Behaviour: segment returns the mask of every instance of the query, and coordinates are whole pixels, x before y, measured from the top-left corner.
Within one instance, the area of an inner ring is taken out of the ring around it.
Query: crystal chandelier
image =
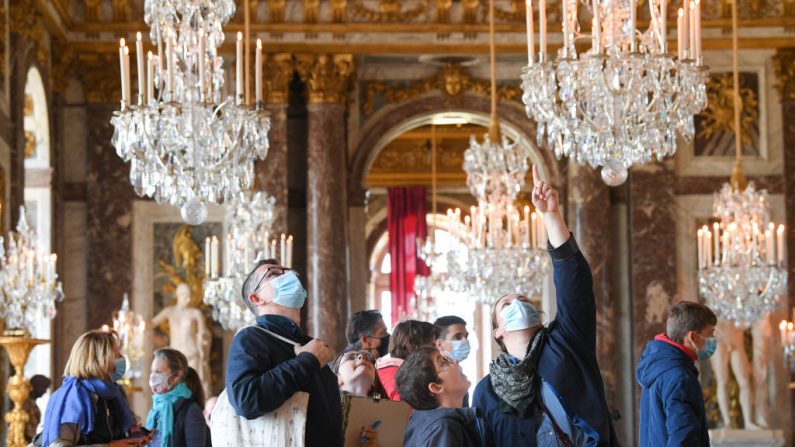
[[[462,220],[460,209],[448,212],[448,231],[453,242],[443,251],[431,244],[421,244],[418,255],[431,265],[431,278],[419,277],[415,282],[415,288],[422,297],[443,290],[450,290],[467,296],[485,304],[492,304],[506,293],[517,293],[529,296],[540,293],[549,265],[543,248],[547,240],[541,220],[525,206],[523,218],[513,204],[525,181],[529,154],[516,143],[501,134],[497,115],[495,43],[494,34],[494,4],[490,0],[491,90],[492,109],[489,132],[480,144],[472,135],[469,148],[464,153],[464,167],[470,192],[478,201],[478,206],[470,208],[470,214]]]
[[[124,294],[123,301],[121,308],[113,313],[113,317],[112,330],[117,334],[120,341],[121,350],[121,354],[127,358],[129,366],[122,380],[126,386],[131,386],[132,380],[140,378],[142,374],[142,369],[141,360],[145,354],[144,337],[146,327],[146,323],[142,316],[130,310],[128,294]],[[111,327],[104,325],[102,330],[111,330]]]
[[[181,207],[182,218],[188,223],[196,225],[204,221],[207,215],[206,202],[221,203],[248,189],[253,184],[255,159],[263,159],[267,156],[270,119],[261,107],[261,41],[257,41],[255,72],[256,103],[254,107],[246,104],[247,100],[243,92],[243,35],[238,33],[236,45],[236,95],[224,97],[224,79],[223,60],[218,51],[225,38],[221,27],[233,16],[236,6],[234,0],[146,0],[144,19],[151,28],[150,37],[158,53],[144,55],[141,33],[137,33],[136,48],[138,79],[138,93],[135,103],[131,102],[129,49],[121,38],[119,51],[120,57],[122,93],[121,110],[115,113],[111,121],[114,127],[112,142],[121,158],[130,164],[130,180],[137,195],[152,197],[158,202]]]
[[[780,339],[784,352],[784,356],[785,366],[788,366],[791,371],[795,372],[795,325],[792,321],[782,320],[779,325],[780,335]]]
[[[706,226],[697,231],[699,292],[720,317],[735,322],[738,326],[747,327],[780,305],[780,297],[786,292],[788,275],[785,263],[785,228],[770,221],[770,213],[767,190],[756,191],[753,183],[746,185],[741,159],[741,99],[739,91],[739,83],[736,2],[732,2],[733,51],[734,117],[736,163],[729,183],[725,184],[716,196],[713,206],[713,216],[720,221],[714,224],[712,230]]]
[[[281,233],[280,238],[271,237],[271,227],[275,218],[275,199],[262,192],[247,191],[226,204],[226,235],[223,253],[224,257],[222,266],[220,261],[221,253],[217,236],[208,237],[205,241],[205,276],[207,280],[204,285],[204,302],[213,308],[213,318],[227,330],[236,330],[250,323],[252,316],[247,309],[240,295],[246,275],[253,269],[255,260],[274,258],[280,260],[285,267],[292,267],[293,237]],[[223,266],[223,273],[219,270]]]
[[[47,253],[37,246],[37,236],[26,220],[25,208],[21,206],[19,219],[16,232],[9,232],[7,239],[0,237],[0,318],[5,318],[5,328],[12,330],[22,330],[32,334],[41,318],[54,318],[56,313],[55,302],[64,299],[61,283],[56,272],[57,254]]]
[[[700,0],[688,1],[679,9],[677,58],[667,52],[666,0],[649,0],[650,26],[646,32],[636,29],[637,0],[594,0],[590,6],[583,2],[593,15],[591,35],[581,33],[578,21],[578,0],[562,0],[563,45],[556,57],[547,57],[546,0],[539,0],[539,51],[535,57],[532,4],[527,2],[528,64],[522,76],[523,99],[528,117],[536,121],[538,146],[542,146],[544,138],[558,157],[566,156],[595,168],[602,165],[602,179],[612,187],[625,182],[629,166],[663,158],[677,151],[677,131],[689,142],[694,136],[694,116],[707,105],[706,85],[709,70],[702,64],[701,45]],[[591,40],[590,50],[577,54],[575,40]]]

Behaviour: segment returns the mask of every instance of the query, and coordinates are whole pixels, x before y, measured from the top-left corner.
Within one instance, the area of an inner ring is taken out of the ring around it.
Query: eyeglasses
[[[360,356],[364,359],[372,364],[374,364],[376,360],[372,353],[363,350],[361,351],[350,351],[343,354],[341,358],[340,364],[344,362],[356,360]]]
[[[257,293],[261,288],[265,280],[280,276],[289,271],[293,270],[290,268],[279,266],[268,267],[258,282],[252,293],[253,294]],[[271,277],[271,272],[276,273],[278,270],[278,273],[272,276]]]
[[[455,362],[450,358],[446,356],[444,356],[440,354],[438,364],[439,362],[439,367],[436,372],[437,372],[437,374],[444,368],[448,366],[455,365]]]

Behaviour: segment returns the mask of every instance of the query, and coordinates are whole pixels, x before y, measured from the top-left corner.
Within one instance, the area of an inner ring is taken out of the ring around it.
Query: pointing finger
[[[533,175],[533,179],[534,185],[538,185],[541,181],[538,171],[538,168],[536,164],[533,164],[532,169]]]

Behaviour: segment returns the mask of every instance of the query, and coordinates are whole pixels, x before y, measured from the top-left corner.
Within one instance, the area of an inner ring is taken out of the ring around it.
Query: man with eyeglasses
[[[336,375],[326,365],[335,358],[326,342],[306,336],[300,328],[300,311],[305,302],[307,294],[295,272],[280,265],[276,259],[259,261],[243,283],[242,298],[250,311],[255,315],[257,328],[247,327],[237,333],[232,343],[228,357],[226,384],[230,402],[237,414],[248,419],[254,419],[277,409],[297,392],[309,392],[305,436],[305,446],[341,446],[343,441],[340,398]]]
[[[354,350],[367,350],[375,356],[380,357],[386,356],[389,351],[389,345],[390,335],[388,332],[381,313],[377,310],[363,310],[353,314],[347,328],[347,332],[348,346],[343,350],[346,352]]]

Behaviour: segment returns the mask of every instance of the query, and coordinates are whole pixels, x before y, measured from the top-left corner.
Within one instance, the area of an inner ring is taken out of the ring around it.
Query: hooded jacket
[[[413,410],[409,420],[404,438],[403,447],[418,447],[422,446],[445,447],[479,447],[483,445],[481,428],[485,423],[474,408],[445,408],[442,407],[430,410]]]
[[[636,370],[636,378],[642,389],[640,404],[640,445],[647,447],[669,446],[686,447],[710,446],[702,389],[698,379],[698,371],[690,352],[686,351],[684,347],[669,340],[663,333],[647,344]]]

